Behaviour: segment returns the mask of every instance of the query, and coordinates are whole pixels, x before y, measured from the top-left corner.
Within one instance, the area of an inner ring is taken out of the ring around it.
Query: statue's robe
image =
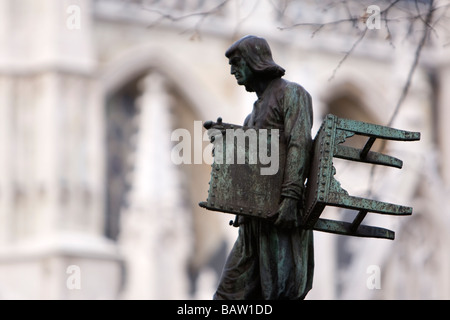
[[[228,299],[232,300],[249,299],[303,299],[312,287],[313,272],[314,268],[313,237],[312,230],[305,230],[301,228],[284,228],[278,227],[271,221],[239,216],[239,234],[225,265],[214,299]],[[280,138],[285,140],[279,145],[285,147],[286,157],[281,195],[299,200],[299,222],[303,213],[303,208],[305,188],[304,184],[308,174],[312,144],[311,131],[313,119],[311,98],[307,91],[299,85],[281,78],[277,78],[271,81],[263,93],[255,103],[252,113],[246,118],[244,125],[258,129],[278,129],[280,133]]]

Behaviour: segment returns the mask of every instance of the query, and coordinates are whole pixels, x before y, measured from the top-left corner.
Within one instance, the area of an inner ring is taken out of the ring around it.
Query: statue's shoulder
[[[279,93],[280,94],[284,96],[289,95],[309,95],[309,94],[304,87],[297,83],[281,78],[279,78],[275,80],[275,86],[274,86]]]

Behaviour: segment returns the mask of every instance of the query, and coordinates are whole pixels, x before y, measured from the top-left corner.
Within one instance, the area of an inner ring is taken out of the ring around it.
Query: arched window
[[[107,237],[116,240],[119,232],[120,216],[120,211],[126,204],[126,196],[130,187],[129,182],[127,179],[132,168],[132,164],[129,160],[130,155],[134,153],[132,139],[136,132],[137,127],[135,121],[137,113],[136,99],[138,95],[138,89],[137,87],[138,79],[131,81],[110,96],[107,101],[105,114],[106,118],[106,156],[105,211],[105,233]]]
[[[342,118],[351,119],[371,123],[379,124],[375,118],[364,107],[364,103],[357,98],[352,95],[344,95],[335,98],[327,103],[327,108],[328,112]],[[367,141],[366,137],[355,135],[354,137],[348,138],[344,144],[358,148],[363,148]],[[383,147],[380,140],[376,140],[371,150],[375,150],[379,151]]]
[[[155,296],[173,297],[171,290],[196,296],[206,286],[215,285],[224,263],[228,244],[222,230],[222,215],[204,212],[197,204],[207,197],[211,166],[198,157],[198,151],[201,159],[209,141],[203,141],[204,129],[202,120],[182,91],[171,78],[153,68],[149,68],[146,72],[139,74],[120,87],[115,89],[107,100],[106,107],[106,126],[105,233],[110,238],[120,242],[130,265],[130,280],[125,289],[131,295],[143,284],[139,279],[141,271],[135,263],[135,257],[127,251],[139,252],[147,256],[149,263],[156,272],[146,276],[155,277],[170,265],[176,265],[177,270],[162,288],[145,288],[148,297]],[[187,147],[184,151],[191,156],[186,163],[175,163],[171,157],[173,148],[181,143]],[[172,141],[172,134],[176,129],[188,134],[179,141]],[[209,276],[206,285],[204,279],[205,269]],[[165,252],[164,257],[160,257],[161,249]]]

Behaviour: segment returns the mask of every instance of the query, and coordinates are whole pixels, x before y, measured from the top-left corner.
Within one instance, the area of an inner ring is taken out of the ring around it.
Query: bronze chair
[[[381,153],[370,151],[376,139],[382,139],[402,141],[414,141],[420,139],[420,133],[401,130],[354,120],[344,119],[331,114],[327,115],[314,139],[309,173],[306,188],[303,223],[304,228],[332,233],[352,236],[393,239],[395,234],[392,230],[360,224],[369,212],[390,215],[411,215],[413,208],[349,195],[335,178],[336,169],[333,165],[333,158],[401,168],[403,164],[401,160]],[[253,138],[258,147],[262,143],[270,144],[274,139],[279,141],[278,150],[283,150],[283,140],[278,131],[271,130],[267,136],[259,134],[264,131],[254,129],[254,135],[247,134],[248,128],[222,122],[220,117],[217,122],[206,122],[204,128],[217,130],[211,134],[215,150],[207,202],[198,203],[202,207],[210,210],[262,218],[278,209],[284,161],[285,155],[281,152],[279,156],[279,170],[274,174],[261,176],[261,169],[268,166],[252,155],[256,151],[249,148],[250,143],[237,145],[234,133],[239,132],[244,135],[244,140]],[[319,218],[327,205],[359,211],[352,223]],[[355,135],[367,136],[368,140],[362,149],[342,145],[346,139]],[[244,162],[236,164],[236,156],[240,151],[243,155]],[[252,157],[258,161],[249,162]]]

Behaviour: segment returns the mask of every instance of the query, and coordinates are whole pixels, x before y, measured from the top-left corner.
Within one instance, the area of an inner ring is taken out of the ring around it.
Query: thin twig
[[[366,28],[364,28],[360,36],[353,44],[349,51],[347,51],[343,57],[333,71],[333,72],[328,81],[331,81],[335,76],[337,71],[345,61],[355,49],[365,36],[368,29]]]
[[[284,27],[278,27],[279,30],[286,30],[304,26],[310,26],[317,27],[320,29],[326,26],[335,25],[343,23],[350,22],[355,23],[353,22],[359,21],[359,18],[351,17],[350,18],[342,19],[337,20],[328,22],[320,23],[309,22],[303,23],[297,23],[290,26]],[[318,31],[314,31],[315,34]]]
[[[382,14],[388,13],[387,12],[399,2],[402,0],[396,0],[391,3],[384,9],[380,12],[380,16]]]
[[[430,4],[424,24],[425,26],[423,34],[418,44],[414,55],[414,59],[410,67],[406,81],[404,85],[400,96],[395,106],[393,114],[391,116],[387,126],[391,126],[396,118],[401,107],[409,91],[413,76],[417,68],[421,53],[428,37],[431,29],[428,27],[432,20],[434,10],[433,9],[433,0],[430,3]],[[376,167],[374,164],[371,168],[369,179],[369,185],[368,196],[370,197],[372,193],[372,188]],[[384,149],[386,144],[386,140],[382,140],[380,150]]]
[[[398,100],[393,113],[387,125],[390,126],[393,122],[398,113],[399,110],[409,91],[413,76],[418,64],[422,50],[428,38],[430,30],[429,26],[433,16],[433,12],[432,8],[433,0],[430,3],[430,9],[427,14],[425,22],[425,26],[423,34],[421,39],[416,48],[413,62],[408,73],[407,79],[403,87],[399,100]]]
[[[198,30],[201,24],[207,16],[213,15],[220,11],[230,0],[225,0],[216,6],[206,11],[194,12],[183,15],[177,16],[171,15],[173,14],[166,13],[160,10],[146,7],[142,7],[142,9],[151,12],[158,14],[160,17],[154,22],[147,27],[152,27],[164,20],[168,20],[173,22],[177,22],[183,20],[193,17],[200,17],[199,21],[197,21],[194,32],[198,35]]]

